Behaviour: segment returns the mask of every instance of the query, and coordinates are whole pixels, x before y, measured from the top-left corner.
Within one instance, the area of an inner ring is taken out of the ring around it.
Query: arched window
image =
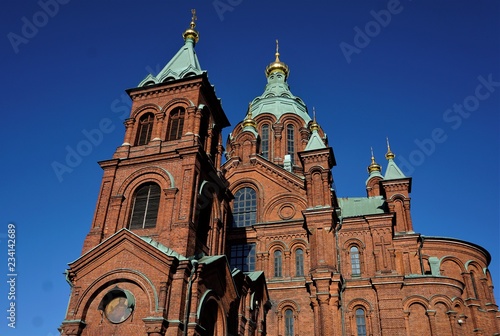
[[[183,133],[183,129],[185,114],[185,109],[181,107],[177,107],[170,113],[167,131],[167,141],[176,140],[181,138]]]
[[[294,321],[293,310],[291,309],[286,309],[285,312],[285,336],[294,336]]]
[[[472,286],[474,297],[474,298],[478,299],[479,298],[478,295],[477,286],[475,277],[475,273],[471,271],[470,274]]]
[[[154,115],[151,113],[146,113],[146,114],[142,116],[139,120],[139,124],[137,136],[136,141],[136,145],[144,145],[148,143],[150,141],[154,122]]]
[[[361,275],[360,258],[359,251],[358,247],[354,246],[353,245],[350,249],[351,268],[351,272],[352,276],[359,276]]]
[[[287,127],[287,149],[286,153],[290,155],[292,165],[294,164],[294,160],[295,148],[294,143],[295,145],[294,136],[294,127],[292,124],[288,124]]]
[[[274,253],[274,276],[277,277],[281,277],[282,275],[282,253],[280,250],[276,250]]]
[[[303,250],[299,248],[295,252],[295,262],[296,276],[301,277],[299,276],[304,276],[304,259]]]
[[[262,127],[261,132],[261,152],[263,157],[267,159],[269,159],[269,126],[268,124],[264,124]]]
[[[366,328],[366,322],[365,313],[364,309],[360,308],[359,307],[356,311],[355,316],[356,320],[357,332],[357,336],[365,336],[367,335]]]
[[[147,183],[140,186],[135,193],[133,201],[132,214],[129,227],[132,229],[151,228],[156,226],[160,197],[160,187],[154,183]]]
[[[237,191],[235,195],[233,211],[233,216],[234,220],[233,227],[241,227],[250,226],[256,223],[256,204],[257,206],[256,192],[253,188],[246,187]]]

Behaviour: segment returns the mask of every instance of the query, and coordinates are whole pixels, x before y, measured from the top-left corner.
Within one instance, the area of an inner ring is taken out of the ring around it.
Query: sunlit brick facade
[[[389,145],[385,173],[372,155],[365,197],[340,197],[334,188],[332,169],[336,164],[334,154],[321,127],[302,100],[291,93],[287,83],[289,70],[276,50],[275,60],[266,69],[267,82],[263,94],[254,99],[223,145],[222,129],[230,125],[205,71],[201,70],[194,48],[199,39],[193,20],[184,34],[185,44],[157,75],[150,74],[137,87],[127,91],[132,101],[130,116],[126,121],[124,141],[109,160],[99,162],[104,172],[92,226],[84,242],[81,257],[69,264],[67,279],[71,286],[71,296],[61,332],[64,336],[119,335],[268,335],[291,336],[304,335],[415,336],[499,335],[500,319],[489,271],[490,255],[483,247],[461,240],[423,235],[415,231],[410,208],[412,179],[404,175],[395,162]]]

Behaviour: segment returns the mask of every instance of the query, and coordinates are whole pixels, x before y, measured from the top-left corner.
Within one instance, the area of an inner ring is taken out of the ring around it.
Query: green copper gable
[[[310,137],[306,146],[305,151],[320,149],[322,149],[326,148],[326,146],[324,142],[321,138],[317,130],[313,130],[313,131]]]
[[[406,177],[394,161],[393,159],[389,159],[386,171],[384,177],[385,180],[389,180],[396,179],[406,178]]]
[[[199,75],[203,73],[194,48],[195,41],[191,38],[186,38],[184,45],[181,48],[167,64],[156,76],[149,74],[144,80],[139,83],[139,87],[161,83],[166,81],[175,80],[196,75]]]

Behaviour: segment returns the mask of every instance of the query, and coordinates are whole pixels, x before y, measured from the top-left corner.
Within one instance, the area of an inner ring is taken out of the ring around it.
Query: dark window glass
[[[138,188],[135,194],[133,202],[132,214],[130,224],[130,229],[149,228],[155,227],[157,219],[160,197],[160,187],[154,183],[147,183]]]
[[[357,332],[357,336],[366,336],[366,326],[365,313],[363,309],[359,308],[356,310],[356,314],[355,316],[356,320]]]
[[[235,195],[233,210],[233,227],[241,227],[250,226],[256,223],[256,207],[257,203],[256,196],[256,191],[251,188],[246,187],[237,191]]]
[[[230,262],[231,268],[237,268],[245,272],[255,271],[255,244],[238,244],[236,245],[232,245],[230,251]]]
[[[474,298],[478,299],[478,295],[476,283],[475,274],[474,272],[470,272],[471,281],[474,295]]]
[[[290,124],[287,127],[287,154],[289,154],[290,155],[292,164],[294,164],[294,156],[295,152],[294,139],[294,126]]]
[[[354,276],[358,276],[361,274],[360,263],[360,257],[358,248],[356,246],[352,246],[350,250],[351,264],[352,275]]]
[[[278,250],[274,252],[274,276],[277,277],[281,277],[282,275],[282,252]]]
[[[169,118],[169,122],[167,130],[167,141],[176,140],[181,138],[183,134],[183,129],[185,114],[185,110],[181,107],[176,107],[171,113]]]
[[[139,119],[139,125],[136,142],[136,145],[144,145],[148,143],[150,141],[154,122],[154,117],[152,113],[148,113],[144,115]]]
[[[262,132],[261,137],[261,148],[262,156],[267,159],[269,159],[269,125],[267,124],[263,124],[261,132]]]
[[[286,309],[285,312],[285,336],[295,336],[294,333],[294,320],[293,311],[290,309]]]
[[[299,249],[296,250],[295,255],[296,274],[296,276],[304,276],[304,259],[303,250],[299,248]]]

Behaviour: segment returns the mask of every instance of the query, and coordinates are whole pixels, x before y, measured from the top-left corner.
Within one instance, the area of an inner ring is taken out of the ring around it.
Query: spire
[[[318,132],[319,128],[319,124],[316,121],[316,114],[314,106],[313,109],[313,121],[310,125],[311,135],[306,146],[305,151],[320,149],[326,148],[326,146],[324,142],[321,138]]]
[[[385,156],[388,161],[388,163],[386,171],[384,177],[385,180],[397,179],[406,178],[406,177],[394,161],[395,155],[391,150],[388,138],[386,138],[388,151],[387,152]]]
[[[379,176],[381,171],[381,166],[377,163],[376,163],[373,152],[373,148],[371,146],[371,164],[367,167],[370,177],[372,174],[373,173],[377,173],[377,171]]]
[[[184,31],[183,36],[184,40],[184,44],[174,56],[156,76],[150,74],[139,83],[139,87],[157,84],[169,81],[197,75],[200,75],[205,72],[202,70],[195,51],[194,48],[199,39],[199,33],[195,28],[196,26],[195,21],[197,20],[195,8],[191,10],[192,15],[190,25],[190,27]]]
[[[284,63],[280,61],[279,56],[280,56],[279,49],[279,43],[277,39],[276,40],[276,46],[275,61],[270,64],[266,67],[266,77],[269,77],[271,73],[278,72],[282,72],[285,76],[285,81],[288,76],[289,72],[289,70],[288,66]]]

